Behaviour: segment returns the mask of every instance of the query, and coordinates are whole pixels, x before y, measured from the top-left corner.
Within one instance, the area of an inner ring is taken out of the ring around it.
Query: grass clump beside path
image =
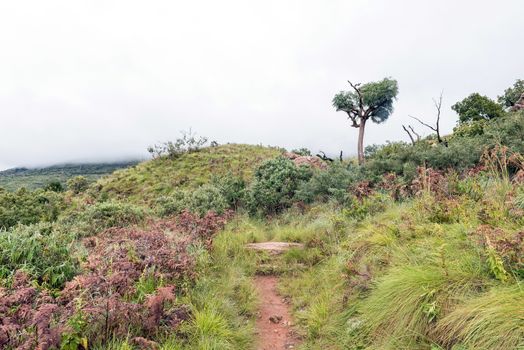
[[[520,191],[520,185],[509,185],[504,179],[477,182],[483,189],[482,198],[473,200],[470,194],[442,197],[429,193],[424,193],[402,203],[388,203],[382,212],[360,218],[349,217],[346,210],[316,210],[318,216],[313,220],[298,216],[283,225],[275,235],[286,235],[297,226],[302,227],[294,240],[311,236],[307,227],[315,227],[317,222],[325,222],[325,227],[314,229],[317,237],[330,236],[315,244],[306,244],[306,251],[320,248],[321,256],[304,271],[287,275],[281,289],[291,298],[304,341],[301,349],[476,349],[522,349],[524,345],[524,297],[522,285],[519,239],[522,226],[521,218],[512,214],[513,193]]]

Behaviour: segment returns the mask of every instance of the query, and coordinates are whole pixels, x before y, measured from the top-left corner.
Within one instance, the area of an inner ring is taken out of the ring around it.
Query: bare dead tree
[[[323,151],[319,151],[319,152],[316,156],[325,161],[331,162],[335,161],[331,158],[327,157],[325,153]]]
[[[434,99],[433,100],[435,107],[437,111],[436,124],[435,126],[428,124],[424,122],[418,118],[410,115],[411,118],[414,119],[424,126],[432,130],[432,131],[436,132],[438,143],[444,143],[447,147],[447,143],[442,140],[440,133],[440,123],[441,111],[443,96],[443,92],[441,92],[441,93],[438,100]]]
[[[402,125],[402,126],[404,130],[408,135],[411,141],[412,145],[415,145],[415,140],[413,136],[406,126],[404,125]]]
[[[420,142],[421,137],[420,134],[417,133],[411,125],[408,125],[408,126],[412,133],[416,136],[418,142],[419,140]]]
[[[412,143],[412,145],[415,145],[416,142],[420,141],[421,137],[420,134],[417,133],[411,125],[408,125],[407,127],[404,125],[402,125],[403,128],[408,135]]]

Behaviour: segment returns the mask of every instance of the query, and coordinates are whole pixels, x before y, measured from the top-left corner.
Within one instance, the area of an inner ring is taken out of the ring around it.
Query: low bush
[[[199,151],[202,147],[206,145],[209,139],[205,137],[198,137],[191,129],[187,132],[183,131],[181,132],[182,136],[174,141],[165,142],[161,144],[148,147],[148,151],[152,156],[154,158],[159,158],[164,156],[169,158],[174,159],[178,158],[185,153],[190,153]]]
[[[507,146],[511,152],[523,153],[524,149],[522,141],[524,137],[524,123],[523,112],[516,112],[488,121],[476,121],[471,124],[458,127],[457,133],[447,138],[447,146],[437,143],[431,138],[422,140],[413,145],[402,142],[394,142],[379,146],[370,146],[366,148],[367,161],[362,170],[370,180],[386,173],[392,172],[398,175],[409,175],[404,168],[411,163],[410,168],[421,166],[430,167],[439,170],[445,170],[452,168],[458,171],[466,170],[479,164],[482,155],[486,148],[490,149],[498,145]]]
[[[311,203],[316,200],[325,202],[330,199],[334,199],[337,203],[345,203],[348,199],[348,193],[350,186],[358,180],[359,176],[357,168],[349,168],[341,162],[335,162],[326,170],[321,170],[315,171],[313,175],[309,181],[300,183],[295,195],[295,200],[307,203]]]
[[[245,180],[242,177],[236,176],[230,173],[230,174],[218,177],[214,177],[211,182],[215,186],[219,189],[227,204],[229,208],[237,209],[241,204],[241,202],[245,196],[246,184]]]
[[[156,202],[157,211],[160,216],[165,217],[179,214],[185,211],[189,211],[197,214],[202,217],[208,212],[211,211],[221,215],[230,207],[228,201],[224,195],[224,190],[212,184],[205,184],[193,191],[177,191],[172,195],[159,197]]]
[[[220,189],[210,184],[205,184],[207,185],[203,185],[192,192],[189,198],[189,210],[202,216],[206,214],[207,212],[212,211],[216,212],[218,214],[223,214],[226,209],[228,208],[228,204]]]
[[[392,203],[391,197],[383,193],[376,192],[371,195],[363,197],[361,200],[356,197],[351,197],[347,204],[342,210],[343,215],[347,218],[358,220],[362,220],[368,216],[376,214],[381,212],[385,210],[388,205]]]
[[[251,214],[259,212],[265,214],[275,214],[292,205],[295,194],[300,182],[308,180],[312,175],[310,167],[296,167],[292,161],[283,157],[279,157],[265,162],[256,170],[253,181],[247,192],[246,199],[248,209]]]
[[[18,224],[23,224],[27,225],[41,222],[51,222],[56,220],[63,207],[63,198],[62,194],[52,191],[39,190],[31,191],[22,188],[15,192],[9,192],[0,190],[0,228],[8,228]]]
[[[75,194],[78,194],[83,192],[87,190],[89,186],[89,182],[87,178],[83,176],[75,176],[67,181],[67,188]]]
[[[157,199],[156,202],[157,213],[162,217],[166,217],[180,214],[183,211],[188,208],[189,196],[186,191],[176,191],[173,195],[167,196],[162,196]]]
[[[81,235],[88,235],[97,233],[111,227],[123,227],[131,225],[136,225],[142,223],[145,219],[148,213],[143,207],[121,202],[111,201],[107,202],[100,202],[86,207],[85,211],[68,218],[68,221],[79,230]]]

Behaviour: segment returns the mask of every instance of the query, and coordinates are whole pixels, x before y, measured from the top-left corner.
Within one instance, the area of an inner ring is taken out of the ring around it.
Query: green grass
[[[229,144],[221,146],[205,148],[197,152],[186,154],[177,159],[172,159],[164,157],[141,163],[135,167],[119,171],[99,181],[97,190],[99,198],[124,198],[129,201],[136,202],[150,202],[163,195],[169,195],[180,189],[194,189],[203,184],[208,183],[214,176],[229,175],[239,176],[245,179],[249,179],[257,165],[267,159],[275,157],[281,153],[280,149],[251,145]]]
[[[524,288],[518,284],[511,286],[500,286],[467,301],[458,307],[439,321],[436,328],[435,333],[447,347],[459,344],[468,349],[524,349]]]
[[[457,193],[451,198],[426,193],[403,202],[394,202],[384,193],[342,209],[331,203],[311,205],[304,211],[294,208],[272,218],[251,218],[241,212],[214,238],[211,250],[197,243],[189,248],[195,260],[194,280],[177,286],[177,302],[190,308],[192,315],[170,334],[154,335],[162,350],[253,349],[255,335],[254,322],[259,298],[252,282],[256,273],[280,274],[280,292],[290,297],[298,332],[304,340],[299,349],[524,349],[524,296],[520,278],[512,269],[517,263],[495,249],[498,237],[493,237],[492,247],[485,248],[485,233],[497,227],[506,233],[520,232],[523,222],[514,209],[522,209],[522,189],[507,180],[494,177],[459,180]],[[259,146],[224,145],[185,155],[175,160],[166,158],[155,159],[106,177],[90,188],[88,194],[72,199],[66,195],[70,205],[57,224],[67,226],[67,237],[95,232],[111,226],[145,225],[156,212],[148,208],[158,197],[172,194],[180,190],[193,190],[219,176],[235,175],[248,180],[258,164],[279,154],[281,150]],[[57,286],[73,276],[77,267],[72,243],[63,239],[60,231],[34,233],[31,227],[0,233],[5,268],[1,274],[8,279],[9,271],[21,266],[45,283],[54,272],[58,275]],[[277,257],[245,250],[245,243],[280,241],[304,243],[304,249],[292,249]],[[130,296],[130,301],[142,301],[164,283],[146,270],[136,284],[136,293]],[[114,350],[136,349],[131,339],[117,339],[97,349]],[[55,264],[70,262],[71,267],[66,271],[55,270]],[[511,249],[515,242],[509,240],[497,248]]]
[[[193,349],[197,350],[234,349],[248,349],[252,347],[254,339],[254,321],[258,300],[252,281],[257,261],[256,254],[243,248],[248,238],[238,232],[244,227],[245,219],[239,218],[233,222],[215,238],[212,251],[209,252],[200,247],[194,247],[193,252],[198,261],[196,271],[198,277],[196,283],[180,301],[191,306],[192,318],[181,327],[181,334],[172,336],[164,341],[162,349]]]
[[[488,252],[483,249],[475,232],[486,220],[509,232],[521,229],[521,220],[510,216],[507,199],[512,190],[504,181],[493,180],[483,185],[482,200],[472,200],[467,196],[446,199],[423,195],[407,202],[389,205],[385,210],[360,221],[351,219],[334,209],[326,206],[311,209],[317,216],[284,215],[279,225],[273,225],[272,236],[306,243],[306,252],[287,252],[287,261],[293,262],[318,251],[321,257],[302,271],[283,275],[282,291],[292,298],[295,317],[305,341],[299,349],[441,349],[521,349],[524,324],[522,291],[516,276],[501,282],[491,271]]]

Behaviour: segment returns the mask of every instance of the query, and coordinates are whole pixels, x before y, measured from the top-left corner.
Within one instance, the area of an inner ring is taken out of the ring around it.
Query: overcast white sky
[[[146,156],[145,149],[150,144],[176,138],[180,130],[190,128],[221,143],[234,142],[282,146],[288,148],[305,146],[315,151],[355,153],[357,130],[350,127],[344,114],[333,109],[331,99],[337,91],[348,88],[346,81],[367,82],[390,76],[398,80],[400,91],[394,113],[385,124],[368,126],[365,144],[407,139],[400,126],[409,121],[408,113],[432,121],[434,111],[431,99],[444,90],[443,129],[448,133],[456,123],[457,118],[449,106],[474,91],[494,98],[518,78],[524,78],[524,21],[524,0],[441,0],[437,1],[415,0],[304,0],[138,1],[84,0],[0,1],[0,169],[14,166],[35,165],[85,160],[107,160]]]

